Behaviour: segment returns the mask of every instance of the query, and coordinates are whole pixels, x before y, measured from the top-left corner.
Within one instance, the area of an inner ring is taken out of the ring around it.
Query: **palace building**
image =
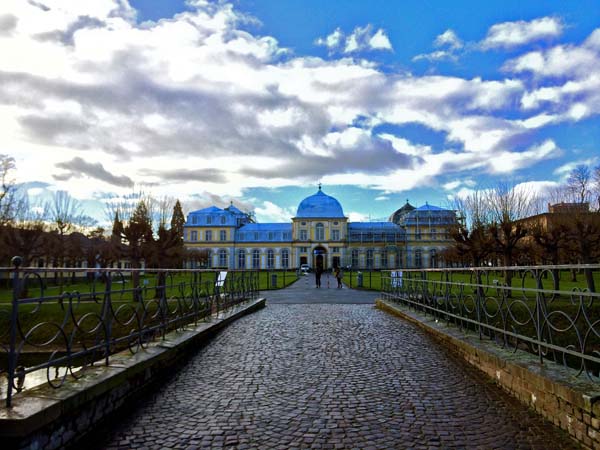
[[[320,185],[317,192],[301,201],[290,223],[256,223],[252,216],[237,209],[233,204],[223,209],[214,206],[189,213],[184,228],[184,242],[188,249],[203,250],[207,255],[208,267],[234,269],[295,269],[306,263],[313,268],[320,266],[325,270],[339,266],[357,269],[378,269],[440,267],[442,263],[439,257],[441,251],[451,244],[449,230],[456,222],[456,215],[454,211],[426,204],[417,208],[407,203],[391,215],[387,222],[350,222],[343,212],[342,207],[338,200],[324,193]]]

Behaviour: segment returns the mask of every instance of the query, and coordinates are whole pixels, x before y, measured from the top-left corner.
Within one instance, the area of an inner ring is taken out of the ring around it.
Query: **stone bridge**
[[[110,449],[153,448],[193,449],[204,448],[271,449],[317,448],[322,449],[427,449],[431,448],[530,449],[580,448],[565,433],[505,393],[486,375],[473,368],[450,352],[417,326],[374,308],[376,293],[335,288],[335,279],[324,277],[322,289],[316,289],[310,274],[284,290],[266,292],[268,307],[240,319],[221,332],[194,356],[155,393],[95,433],[93,447]]]

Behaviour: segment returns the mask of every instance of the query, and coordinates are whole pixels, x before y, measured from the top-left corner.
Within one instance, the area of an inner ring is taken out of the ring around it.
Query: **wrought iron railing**
[[[388,271],[382,274],[382,298],[390,300],[431,315],[437,320],[478,334],[480,339],[494,340],[498,345],[516,351],[527,351],[536,355],[541,365],[550,360],[571,368],[578,377],[584,372],[591,381],[600,382],[600,294],[594,292],[600,285],[600,265],[567,265],[561,266],[500,267],[488,268],[401,270]]]
[[[117,352],[128,349],[134,354],[154,340],[164,339],[167,332],[182,329],[188,325],[208,320],[242,302],[256,298],[259,292],[258,275],[257,271],[229,271],[225,277],[220,271],[193,269],[129,269],[101,268],[84,269],[78,268],[21,268],[19,258],[13,258],[14,268],[0,268],[0,352],[2,353],[0,371],[6,374],[6,405],[11,406],[13,394],[20,392],[28,375],[45,371],[46,381],[54,387],[61,387],[69,377],[77,379],[83,372],[79,369],[96,364],[109,364],[110,356]]]

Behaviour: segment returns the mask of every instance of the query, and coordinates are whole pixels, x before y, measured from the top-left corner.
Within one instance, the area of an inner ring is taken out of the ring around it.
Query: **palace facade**
[[[350,222],[343,212],[341,204],[334,198],[324,193],[319,185],[318,192],[302,200],[290,223],[256,223],[251,215],[243,212],[232,205],[223,209],[214,206],[189,213],[184,228],[184,240],[186,248],[206,251],[208,267],[234,269],[295,269],[306,263],[313,268],[319,266],[326,270],[339,266],[357,269],[378,269],[439,267],[443,264],[439,256],[441,251],[451,244],[449,230],[456,222],[456,215],[454,211],[426,204],[417,208],[407,203],[395,212],[384,222]]]

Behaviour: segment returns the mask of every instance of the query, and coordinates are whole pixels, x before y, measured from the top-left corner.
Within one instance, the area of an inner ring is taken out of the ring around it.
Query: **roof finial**
[[[320,181],[318,184],[318,190],[321,191],[321,187],[322,185]]]
[[[406,201],[407,205],[409,203],[409,199],[407,197]]]

